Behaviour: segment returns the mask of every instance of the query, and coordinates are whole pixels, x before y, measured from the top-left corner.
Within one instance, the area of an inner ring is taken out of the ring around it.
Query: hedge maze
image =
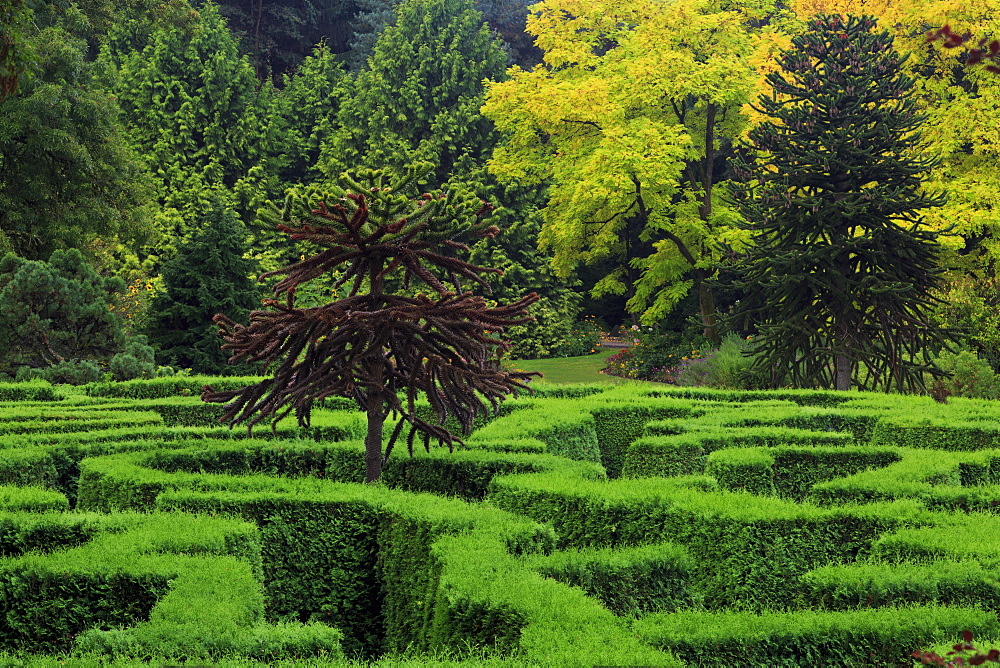
[[[0,385],[0,652],[178,663],[311,661],[334,665],[350,658],[468,652],[484,646],[530,666],[913,666],[912,651],[954,643],[969,629],[983,645],[1000,636],[1000,404],[957,399],[943,406],[926,397],[818,392],[731,392],[651,386],[547,386],[505,403],[499,415],[479,425],[463,451],[393,455],[378,486],[362,486],[364,415],[337,401],[314,412],[311,427],[228,431],[215,422],[223,407],[201,403],[196,394],[206,379],[174,378],[85,387],[85,394],[64,395],[46,385]]]

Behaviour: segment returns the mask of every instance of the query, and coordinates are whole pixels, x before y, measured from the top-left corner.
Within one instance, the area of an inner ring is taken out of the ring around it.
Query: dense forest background
[[[213,373],[248,371],[227,365],[210,318],[221,311],[240,321],[267,293],[255,277],[299,259],[299,252],[274,228],[272,210],[290,196],[324,192],[346,171],[432,162],[428,188],[462,182],[496,205],[495,222],[503,233],[474,247],[470,261],[504,270],[493,282],[493,298],[508,302],[537,291],[536,323],[509,330],[515,358],[589,353],[588,331],[636,327],[658,356],[758,333],[754,322],[726,317],[755,297],[736,274],[754,238],[746,212],[731,198],[736,154],[762,118],[758,98],[769,93],[777,56],[817,13],[869,14],[894,37],[921,121],[914,153],[930,157],[921,186],[943,202],[921,214],[940,247],[930,317],[978,361],[1000,368],[1000,294],[997,281],[1000,132],[996,123],[1000,78],[925,40],[928,31],[946,23],[978,35],[1000,35],[1000,5],[992,0],[962,3],[938,0],[686,0],[622,3],[605,0],[549,0],[533,5],[517,0],[253,0],[212,3],[193,0],[4,0],[0,16],[0,255],[0,298],[21,305],[0,315],[0,372],[13,376],[90,380],[109,370],[122,377],[148,372],[156,364]],[[335,275],[299,292],[298,304],[324,303],[335,289]]]

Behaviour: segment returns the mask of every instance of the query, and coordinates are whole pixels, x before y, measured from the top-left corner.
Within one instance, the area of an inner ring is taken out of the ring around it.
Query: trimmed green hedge
[[[617,615],[635,615],[652,612],[671,612],[693,604],[693,593],[689,587],[692,572],[697,568],[697,563],[683,547],[668,542],[654,545],[617,549],[597,549],[567,550],[529,558],[526,564],[543,575],[582,589],[589,595],[596,598]]]
[[[376,559],[376,568],[366,571],[376,579],[353,600],[361,602],[361,608],[326,603],[349,618],[372,619],[371,600],[381,600],[382,633],[381,647],[392,652],[408,649],[461,651],[484,645],[518,653],[527,661],[556,666],[591,664],[631,664],[678,665],[669,655],[638,644],[611,614],[578,591],[540,577],[525,567],[514,555],[551,548],[553,538],[551,530],[508,514],[427,495],[418,495],[355,485],[332,486],[309,496],[294,495],[169,492],[159,497],[159,507],[192,512],[236,513],[249,518],[279,518],[285,530],[297,533],[321,530],[321,523],[343,514],[339,507],[366,508],[375,515],[375,526],[346,524],[322,542]],[[316,553],[296,559],[311,569],[330,549],[318,544]],[[363,626],[367,632],[379,627],[374,623]],[[357,540],[369,541],[365,550]],[[274,553],[275,560],[288,555]],[[366,635],[366,643],[377,640]]]
[[[787,605],[797,592],[797,576],[824,564],[849,563],[870,553],[872,543],[888,530],[909,524],[919,508],[909,503],[852,509],[827,509],[749,494],[705,491],[704,485],[691,486],[686,479],[645,479],[592,482],[557,472],[493,478],[487,500],[497,507],[553,524],[559,536],[559,547],[608,547],[656,543],[667,537],[685,546],[701,565],[694,579],[709,608],[737,606],[755,610]]]
[[[804,574],[801,579],[803,606],[832,610],[840,610],[894,606],[913,604],[935,604],[974,607],[1000,612],[1000,584],[996,579],[994,570],[974,561],[957,561],[937,560],[933,564],[887,563],[857,564],[822,567]]]
[[[27,382],[7,383],[0,383],[0,401],[7,402],[52,402],[61,401],[66,398],[64,394],[57,391],[49,382],[42,380],[32,380]]]
[[[236,390],[260,381],[260,377],[170,376],[151,379],[141,379],[119,382],[93,383],[85,385],[81,388],[86,395],[96,397],[134,399],[153,399],[171,397],[198,397],[206,384],[218,391]]]
[[[786,667],[814,666],[855,668],[859,666],[912,666],[911,650],[951,637],[960,637],[962,630],[971,630],[977,635],[997,633],[998,625],[995,613],[969,608],[937,606],[909,607],[841,612],[830,612],[802,610],[791,613],[774,613],[758,615],[738,612],[722,613],[681,612],[667,615],[652,615],[636,622],[635,630],[643,639],[674,652],[682,659],[699,666],[753,666]]]
[[[233,468],[234,443],[219,444],[219,450],[231,453],[220,459],[214,448],[132,454],[88,459],[81,463],[80,507],[152,508],[239,515],[258,524],[263,536],[263,562],[272,619],[330,619],[345,631],[345,647],[367,653],[410,647],[461,650],[469,645],[507,648],[549,665],[577,665],[580,660],[590,663],[648,663],[674,665],[669,655],[641,646],[602,606],[567,587],[541,578],[517,560],[515,555],[553,547],[552,531],[505,513],[433,496],[306,478],[296,479],[157,471],[148,465],[177,469],[195,467],[213,459]],[[563,464],[566,476],[599,475],[600,470],[586,463]],[[540,460],[558,468],[560,460],[549,457]],[[267,444],[276,460],[278,443]],[[545,599],[537,599],[538,590],[550,590]],[[473,454],[487,465],[486,453]],[[442,544],[453,537],[456,541],[446,548]]]
[[[990,511],[1000,504],[1000,487],[995,483],[1000,462],[1000,451],[955,452],[921,449],[896,449],[900,460],[882,468],[864,471],[844,477],[815,484],[808,498],[812,501],[825,505],[848,503],[864,503],[909,498],[918,499],[928,507],[943,510]]]
[[[481,421],[466,450],[394,455],[385,466],[383,487],[345,484],[362,479],[364,416],[354,410],[317,410],[308,433],[288,421],[273,433],[264,426],[252,438],[214,426],[221,406],[201,404],[195,396],[158,396],[133,400],[73,397],[57,405],[0,408],[0,426],[104,420],[139,413],[149,424],[91,431],[8,434],[0,437],[0,484],[35,485],[35,490],[1,489],[10,508],[67,508],[79,491],[79,509],[236,515],[249,522],[260,544],[257,562],[225,552],[203,558],[233,558],[240,583],[268,606],[252,604],[257,620],[244,625],[207,609],[204,633],[178,611],[161,617],[156,608],[175,590],[157,590],[168,567],[156,561],[147,581],[127,569],[69,578],[79,592],[77,600],[65,593],[55,575],[37,575],[63,607],[83,609],[101,628],[82,632],[79,645],[59,645],[62,619],[38,638],[61,651],[88,649],[105,657],[157,655],[191,661],[336,655],[330,623],[344,631],[343,645],[352,653],[464,651],[486,645],[539,665],[677,665],[673,657],[636,639],[628,618],[657,609],[674,613],[636,621],[646,639],[706,665],[865,665],[891,662],[959,631],[958,621],[929,632],[941,608],[865,608],[922,602],[997,607],[988,575],[1000,565],[1000,521],[991,514],[1000,503],[1000,451],[984,445],[1000,411],[984,403],[933,404],[929,399],[860,394],[697,392],[650,385],[564,391],[554,388],[505,403],[498,418]],[[61,546],[84,561],[106,535],[130,535],[135,529],[24,527],[0,522],[0,544]],[[714,645],[699,631],[661,633],[667,620],[702,620],[732,642]],[[191,587],[219,587],[226,611],[242,606],[208,568]],[[124,603],[128,591],[143,622],[123,630],[111,628]],[[42,599],[24,595],[25,608],[10,618],[24,629]],[[834,617],[796,611],[808,604],[845,610]],[[137,563],[179,557],[155,551],[132,555]],[[979,635],[997,631],[956,607]],[[24,564],[23,547],[12,547],[8,558]],[[945,430],[930,447],[929,428]]]
[[[600,461],[601,456],[593,417],[580,402],[588,400],[549,399],[532,401],[528,406],[491,422],[480,429],[470,438],[470,444],[481,443],[501,444],[523,442],[526,438],[545,443],[545,452],[577,460]]]
[[[0,562],[0,606],[6,613],[0,621],[0,642],[5,650],[37,652],[76,652],[88,656],[101,655],[174,661],[208,661],[221,658],[271,659],[300,657],[321,652],[332,658],[341,658],[338,630],[320,626],[275,629],[264,626],[259,535],[255,527],[244,522],[177,515],[32,515],[0,513],[0,546],[10,557]]]

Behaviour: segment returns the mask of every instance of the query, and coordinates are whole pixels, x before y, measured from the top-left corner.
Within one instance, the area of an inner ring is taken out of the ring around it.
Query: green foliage
[[[364,468],[363,413],[315,410],[312,437],[351,439],[343,444],[307,441],[281,424],[267,441],[211,431],[208,414],[191,415],[195,397],[118,400],[94,397],[0,407],[0,483],[36,488],[0,488],[0,507],[58,509],[76,501],[77,513],[17,519],[0,513],[0,593],[5,609],[0,645],[78,650],[93,663],[143,657],[152,662],[279,662],[335,663],[338,633],[322,623],[333,619],[344,632],[342,645],[369,655],[409,650],[424,658],[486,646],[538,665],[677,665],[664,648],[706,665],[768,665],[905,663],[907,655],[964,629],[996,634],[994,573],[1000,564],[1000,520],[990,511],[1000,499],[1000,411],[993,402],[957,398],[942,406],[925,397],[808,391],[765,392],[634,385],[611,387],[539,387],[538,395],[505,402],[503,414],[469,436],[470,451],[449,454],[442,450],[387,462],[381,486],[347,485]],[[574,438],[611,461],[625,448],[624,470],[655,478],[608,480],[597,463],[529,453],[569,444]],[[205,380],[168,378],[121,384],[123,394],[173,394]],[[254,524],[212,529],[210,515],[240,516]],[[165,427],[197,417],[206,427]],[[143,510],[100,517],[85,511]],[[111,393],[111,384],[92,385],[93,395]],[[180,512],[203,516],[190,525]]]
[[[8,2],[0,12],[0,70],[0,102],[17,90],[19,78],[30,58],[30,46],[26,45],[25,35],[31,15],[23,0]]]
[[[256,377],[223,377],[195,376],[176,374],[166,374],[153,379],[93,384],[82,389],[90,397],[138,399],[149,399],[182,396],[188,397],[197,396],[206,383],[223,390],[238,389],[255,381]],[[341,403],[331,397],[326,406]],[[346,403],[353,408],[353,403]]]
[[[588,354],[595,346],[585,347],[591,337],[588,333],[573,331],[579,328],[580,296],[576,289],[579,282],[569,279],[558,279],[550,265],[551,255],[537,250],[537,241],[542,222],[538,210],[542,199],[540,190],[508,185],[490,184],[497,200],[504,205],[494,212],[496,223],[504,232],[492,239],[483,239],[472,247],[469,260],[475,264],[497,268],[504,273],[488,277],[492,297],[499,300],[518,298],[526,289],[537,292],[540,298],[531,311],[534,321],[508,328],[505,333],[511,342],[511,359],[536,359]]]
[[[0,254],[11,252],[36,261],[47,258],[57,249],[82,248],[99,236],[119,237],[133,244],[143,239],[151,213],[147,203],[146,172],[127,143],[115,97],[95,80],[93,64],[87,61],[87,44],[79,33],[87,31],[87,19],[76,5],[7,2],[2,12],[15,11],[14,23],[1,22],[0,48],[15,61],[0,63],[0,75],[4,80],[20,71],[20,86],[0,103]],[[17,40],[11,48],[7,38]]]
[[[55,384],[84,385],[99,381],[103,375],[101,368],[94,362],[89,360],[65,360],[46,367],[34,368],[27,366],[18,367],[15,378],[19,382],[40,379]]]
[[[684,384],[678,381],[676,377],[691,362],[703,359],[708,352],[709,342],[702,336],[691,337],[677,332],[663,330],[657,327],[634,325],[622,332],[622,337],[629,346],[608,359],[607,373],[627,378]]]
[[[114,380],[119,382],[137,379],[153,378],[155,371],[154,349],[148,345],[146,337],[139,335],[130,338],[126,343],[124,350],[112,357],[108,367]]]
[[[716,165],[747,121],[740,109],[754,83],[748,59],[755,42],[756,25],[777,23],[772,2],[736,2],[725,5],[697,2],[587,2],[556,0],[533,5],[526,27],[544,53],[542,65],[529,70],[512,68],[506,81],[489,84],[484,112],[505,136],[489,162],[489,170],[504,181],[547,186],[540,245],[552,252],[556,276],[567,279],[578,265],[607,262],[608,271],[593,284],[592,296],[625,295],[630,312],[641,313],[645,324],[655,324],[695,290],[705,335],[717,341],[714,299],[708,285],[722,240],[738,244],[741,234],[734,229],[734,214],[718,194]]]
[[[636,615],[652,612],[669,612],[692,605],[692,593],[688,587],[691,572],[697,566],[685,549],[669,542],[655,545],[615,550],[607,549],[568,550],[530,559],[528,563],[541,574],[567,584],[580,587],[590,595],[597,598],[616,615]]]
[[[1000,604],[1000,586],[980,563],[941,560],[933,564],[893,563],[877,563],[822,567],[805,574],[801,578],[803,602],[806,606],[829,610],[843,610],[916,604],[939,604],[996,609]]]
[[[470,0],[405,0],[395,7],[396,22],[380,34],[367,68],[358,75],[344,95],[338,115],[338,131],[329,144],[322,147],[320,160],[324,173],[331,177],[356,166],[401,168],[417,161],[428,161],[435,165],[433,183],[444,183],[452,176],[467,180],[479,173],[496,139],[492,124],[478,113],[484,96],[484,80],[498,80],[503,74],[506,56]]]
[[[745,320],[759,328],[753,347],[759,372],[769,375],[774,386],[792,385],[847,390],[857,381],[870,389],[909,391],[923,388],[923,374],[941,375],[928,358],[948,335],[932,326],[928,311],[939,276],[937,234],[920,218],[920,211],[941,205],[945,199],[921,191],[921,182],[936,160],[919,156],[920,128],[925,118],[918,114],[913,80],[902,72],[903,61],[887,32],[877,32],[874,18],[821,15],[809,20],[807,28],[778,59],[779,70],[766,76],[773,91],[758,102],[767,119],[748,133],[758,155],[736,166],[741,182],[734,195],[755,237],[741,271]]]
[[[0,383],[0,401],[11,402],[18,401],[45,402],[62,401],[66,396],[56,391],[48,381],[30,381],[32,382]]]
[[[839,612],[800,611],[793,613],[705,613],[691,612],[652,615],[635,624],[640,637],[656,646],[672,649],[680,658],[706,666],[761,665],[793,668],[807,662],[830,666],[889,665],[911,665],[911,647],[918,647],[959,635],[963,630],[972,629],[981,634],[996,633],[996,622],[991,613],[974,608],[960,608],[943,605]]]
[[[954,352],[944,351],[934,358],[934,364],[948,375],[938,381],[950,396],[990,399],[1000,399],[1000,378],[989,363],[974,352],[965,350]]]
[[[157,224],[168,239],[188,233],[187,220],[197,219],[206,198],[212,200],[211,190],[219,186],[232,187],[247,173],[250,147],[261,141],[261,113],[257,106],[258,79],[247,59],[240,55],[238,44],[215,5],[207,2],[192,17],[188,29],[152,25],[153,31],[138,48],[120,35],[112,35],[101,55],[113,89],[121,105],[131,142],[155,170],[155,184],[161,209]],[[116,30],[130,30],[127,24]]]
[[[252,168],[248,175],[251,180],[262,177],[273,181],[265,186],[266,197],[279,197],[288,186],[300,183],[315,182],[320,175],[317,165],[321,147],[326,144],[337,127],[336,119],[344,93],[345,75],[329,44],[323,41],[291,72],[283,75],[283,84],[280,89],[271,91],[264,118],[264,136],[259,149],[264,165]]]
[[[725,337],[717,349],[705,351],[692,351],[691,355],[684,358],[664,375],[664,380],[682,386],[704,386],[728,389],[761,389],[767,386],[769,380],[760,370],[751,354],[753,350],[752,339],[730,334]]]
[[[940,327],[955,330],[958,334],[960,343],[977,353],[980,358],[987,360],[994,370],[1000,370],[1000,282],[994,279],[966,276],[951,278],[943,287],[940,297],[941,301],[937,303],[934,312],[934,321]]]
[[[199,211],[195,228],[190,238],[184,241],[173,258],[164,265],[162,272],[164,291],[153,299],[147,329],[151,343],[158,348],[160,361],[206,374],[247,374],[252,370],[246,365],[228,365],[228,354],[221,350],[217,331],[212,319],[219,312],[243,319],[259,305],[260,291],[251,278],[256,272],[256,263],[245,257],[247,250],[247,231],[235,213],[228,207],[221,193],[216,193],[204,209]]]
[[[601,346],[602,334],[597,323],[589,319],[573,322],[568,320],[566,312],[559,312],[552,308],[552,301],[542,298],[531,310],[534,322],[513,326],[504,332],[510,338],[511,360],[574,357],[592,354]]]
[[[7,371],[23,365],[37,370],[63,363],[65,373],[74,374],[69,363],[103,361],[119,351],[123,343],[122,317],[111,309],[124,287],[121,279],[100,277],[88,264],[77,249],[55,251],[48,262],[28,260],[9,253],[0,260],[0,298],[7,306],[0,317],[0,363]]]

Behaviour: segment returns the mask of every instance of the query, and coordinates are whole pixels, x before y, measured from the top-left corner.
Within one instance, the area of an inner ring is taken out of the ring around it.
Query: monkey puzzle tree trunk
[[[379,480],[382,468],[382,451],[383,427],[386,414],[383,405],[369,407],[367,411],[367,431],[365,441],[365,460],[366,464],[365,483],[373,483]]]
[[[714,135],[717,107],[714,103],[708,103],[706,111],[706,126],[703,187],[703,199],[700,209],[700,216],[707,226],[711,227],[712,205],[712,193],[714,185],[714,162],[715,156]],[[698,295],[699,311],[703,326],[703,334],[714,345],[720,345],[721,339],[718,328],[716,309],[713,291],[707,283],[708,274],[704,270],[696,269],[694,273]]]
[[[383,361],[375,359],[372,377],[373,382],[369,392],[367,411],[367,429],[365,441],[366,483],[373,483],[379,480],[381,473],[383,456],[382,451],[383,429],[386,413],[386,404],[383,388],[385,381],[380,365]],[[370,286],[369,295],[373,297],[380,297],[384,294],[382,273],[383,265],[382,260],[376,260],[371,263],[369,278]],[[373,331],[371,337],[376,337]],[[377,349],[374,353],[381,353]]]
[[[834,355],[835,387],[836,390],[846,391],[851,389],[853,365],[850,357],[845,353],[839,352]]]

